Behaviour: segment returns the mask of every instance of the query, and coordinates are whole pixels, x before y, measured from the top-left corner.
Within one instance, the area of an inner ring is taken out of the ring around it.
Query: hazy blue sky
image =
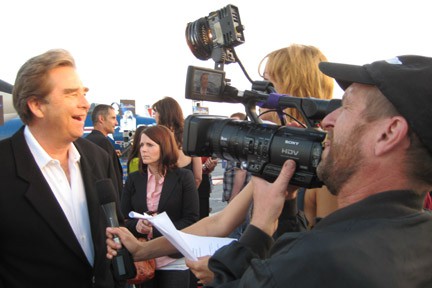
[[[72,1],[52,0],[16,0],[1,2],[2,20],[0,56],[0,78],[13,84],[17,70],[29,58],[53,48],[63,48],[69,50],[75,58],[82,80],[91,89],[88,95],[90,102],[109,103],[123,99],[136,99],[138,113],[142,112],[145,104],[151,104],[164,96],[172,96],[180,102],[186,116],[192,112],[192,101],[184,99],[184,84],[188,65],[192,65],[213,68],[215,62],[197,60],[186,45],[185,36],[185,25],[229,4],[236,5],[239,9],[242,23],[245,27],[245,44],[238,46],[236,52],[252,78],[258,80],[257,66],[260,60],[270,51],[296,43],[315,45],[325,53],[330,61],[357,64],[363,64],[403,54],[417,54],[432,56],[432,41],[429,37],[432,23],[428,1],[393,1],[365,0],[361,1],[335,0],[322,1],[274,0],[258,1],[234,0],[230,1],[176,0],[160,0],[156,1],[134,0],[115,1],[111,0],[76,0]],[[250,85],[237,64],[226,65],[227,77],[232,80],[232,85],[242,90],[249,89]],[[227,115],[244,109],[241,105],[207,103],[211,114]],[[341,97],[341,91],[337,89],[334,97]]]

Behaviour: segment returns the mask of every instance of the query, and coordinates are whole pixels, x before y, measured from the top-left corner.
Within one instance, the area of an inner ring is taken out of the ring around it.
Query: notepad
[[[168,215],[164,212],[155,216],[152,216],[145,213],[143,214],[131,211],[129,217],[137,219],[146,219],[154,225],[180,253],[190,260],[197,261],[198,257],[212,255],[220,248],[237,240],[233,238],[200,236],[190,234],[177,230]]]

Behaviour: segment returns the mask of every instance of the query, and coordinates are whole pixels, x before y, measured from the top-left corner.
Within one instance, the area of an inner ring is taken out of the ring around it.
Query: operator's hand
[[[253,194],[254,206],[252,218],[250,223],[263,231],[270,236],[276,231],[279,217],[283,208],[285,200],[296,198],[296,191],[298,187],[288,185],[295,171],[296,165],[293,160],[287,160],[284,164],[279,175],[274,183],[270,183],[261,178],[255,177],[252,178],[254,189]]]
[[[106,258],[111,259],[117,255],[117,250],[121,248],[123,244],[129,252],[130,252],[136,261],[140,259],[135,259],[136,254],[140,249],[141,243],[127,228],[123,227],[109,227],[105,229],[107,238],[106,240],[107,248],[107,253]],[[114,242],[114,235],[117,235],[120,239],[121,243]]]
[[[194,274],[201,284],[206,285],[211,284],[209,283],[213,282],[214,277],[214,273],[208,269],[208,263],[210,256],[205,256],[203,257],[199,257],[198,261],[193,261],[186,259],[186,264]]]

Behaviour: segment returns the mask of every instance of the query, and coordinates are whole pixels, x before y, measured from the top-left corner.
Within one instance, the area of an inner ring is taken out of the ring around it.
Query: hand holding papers
[[[129,213],[129,217],[139,219],[145,219],[151,222],[170,242],[181,253],[188,259],[194,261],[198,260],[198,257],[209,255],[213,255],[215,251],[221,247],[237,240],[232,238],[210,237],[198,236],[185,233],[177,230],[165,211],[164,212],[155,216],[151,216],[145,213],[141,214],[133,211]]]

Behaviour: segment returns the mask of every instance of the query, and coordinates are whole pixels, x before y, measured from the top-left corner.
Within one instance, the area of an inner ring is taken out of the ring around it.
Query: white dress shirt
[[[35,160],[63,211],[68,221],[90,264],[93,266],[94,262],[94,249],[92,240],[88,210],[84,185],[81,172],[80,163],[80,155],[75,146],[71,143],[68,155],[68,161],[70,177],[70,183],[59,161],[50,157],[46,151],[40,145],[31,133],[30,129],[26,126],[24,132],[25,139]]]

